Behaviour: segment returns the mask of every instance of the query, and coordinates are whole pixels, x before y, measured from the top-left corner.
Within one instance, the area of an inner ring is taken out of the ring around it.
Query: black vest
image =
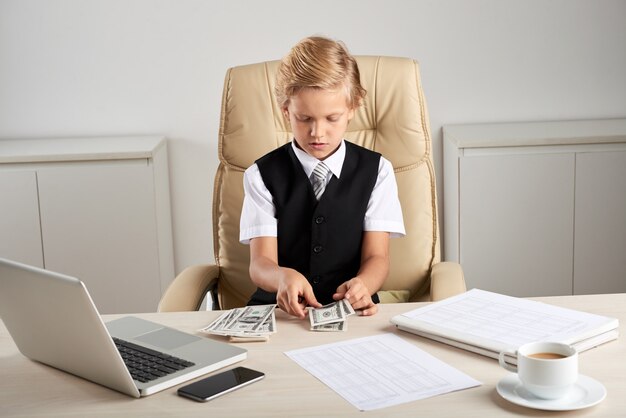
[[[377,179],[380,154],[345,141],[346,154],[340,178],[332,177],[319,201],[315,197],[312,186],[289,143],[273,151],[256,161],[263,181],[273,197],[277,221],[278,264],[282,267],[290,267],[304,275],[312,286],[317,299],[322,304],[330,303],[337,287],[357,274],[360,267],[364,217],[371,194]],[[248,305],[276,303],[276,294],[257,289]],[[374,301],[378,303],[378,298],[373,294]]]

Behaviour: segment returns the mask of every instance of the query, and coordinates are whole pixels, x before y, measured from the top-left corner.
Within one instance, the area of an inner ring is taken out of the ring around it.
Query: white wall
[[[19,137],[136,134],[156,133],[169,136],[170,166],[176,269],[213,259],[210,214],[213,176],[217,166],[217,137],[222,84],[227,67],[282,57],[296,41],[310,34],[322,34],[343,40],[353,53],[407,56],[420,60],[434,138],[437,173],[441,180],[441,125],[456,123],[626,117],[626,1],[582,0],[468,0],[464,1],[339,0],[249,0],[0,0],[0,138]]]

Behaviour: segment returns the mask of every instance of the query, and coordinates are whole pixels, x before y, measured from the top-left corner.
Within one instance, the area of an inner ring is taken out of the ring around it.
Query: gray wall
[[[582,0],[442,0],[438,1],[366,0],[267,1],[153,0],[0,0],[0,138],[90,135],[163,134],[170,138],[170,165],[176,270],[213,259],[210,214],[213,176],[217,166],[216,150],[220,103],[224,73],[229,66],[280,58],[297,40],[315,33],[343,40],[354,54],[399,55],[419,60],[435,143],[434,154],[439,180],[441,176],[441,125],[456,123],[626,117],[626,1]]]

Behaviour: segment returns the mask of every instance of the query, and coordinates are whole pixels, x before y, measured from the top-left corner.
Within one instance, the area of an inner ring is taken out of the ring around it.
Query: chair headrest
[[[381,153],[391,161],[396,171],[419,163],[429,157],[430,147],[428,120],[420,83],[418,63],[408,58],[376,56],[356,56],[363,86],[367,92],[363,105],[359,108],[349,126],[346,136],[350,141]],[[280,61],[270,61],[235,67],[228,70],[225,81],[222,108],[222,118],[219,136],[219,159],[230,168],[244,170],[261,156],[292,139],[288,122],[279,108],[274,96],[275,76]]]

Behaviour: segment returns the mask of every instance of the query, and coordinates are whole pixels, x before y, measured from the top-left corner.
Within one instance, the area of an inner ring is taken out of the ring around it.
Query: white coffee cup
[[[516,350],[510,349],[503,351],[499,354],[499,362],[502,367],[517,374],[524,388],[537,397],[544,399],[557,399],[566,395],[578,378],[578,354],[575,348],[567,344],[555,342],[534,342],[523,345]],[[508,365],[505,361],[505,355],[517,357],[517,366]]]

